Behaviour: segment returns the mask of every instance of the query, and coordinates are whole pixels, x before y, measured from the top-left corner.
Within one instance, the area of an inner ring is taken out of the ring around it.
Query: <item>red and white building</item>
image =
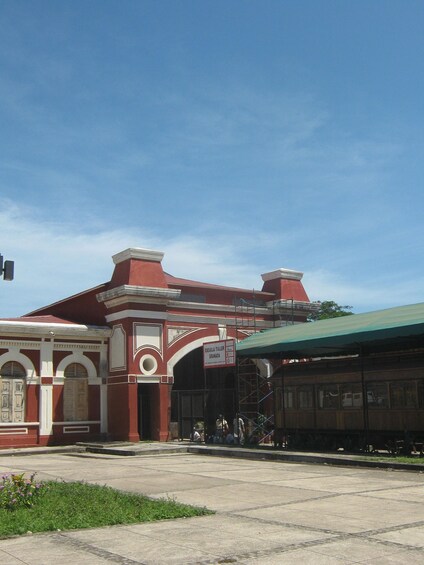
[[[164,272],[162,265],[163,253],[139,248],[130,248],[113,256],[115,267],[110,281],[18,318],[0,320],[0,390],[1,396],[0,447],[62,444],[102,439],[136,441],[147,439],[166,441],[170,438],[170,422],[195,417],[199,391],[204,388],[201,351],[204,343],[233,338],[239,340],[256,331],[289,323],[302,323],[313,308],[303,287],[301,272],[279,269],[263,275],[262,291],[228,287],[177,278]],[[233,381],[225,374],[223,387],[234,388]],[[268,375],[272,371],[265,361],[259,369]]]

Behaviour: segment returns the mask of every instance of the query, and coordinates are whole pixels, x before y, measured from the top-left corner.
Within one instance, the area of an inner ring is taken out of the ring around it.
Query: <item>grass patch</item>
[[[200,508],[179,503],[171,499],[153,500],[141,495],[121,492],[106,486],[93,485],[81,482],[74,483],[56,482],[43,482],[46,490],[33,507],[29,508],[22,507],[11,510],[0,508],[0,537],[39,532],[91,528],[122,524],[131,524],[158,520],[200,516],[214,513],[204,508]]]
[[[420,465],[424,466],[424,459],[423,457],[413,456],[385,456],[387,457],[376,456],[376,459],[379,461],[393,462]]]

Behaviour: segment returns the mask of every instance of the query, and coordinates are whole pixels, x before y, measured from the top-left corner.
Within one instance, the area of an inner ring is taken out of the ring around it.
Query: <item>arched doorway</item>
[[[203,426],[205,440],[215,433],[215,421],[219,414],[223,415],[229,424],[232,423],[236,410],[236,387],[235,368],[215,369],[203,369],[203,348],[199,347],[186,355],[174,366],[174,383],[171,398],[171,420],[174,425],[178,425],[178,438],[183,439],[189,439],[195,425],[201,422]]]

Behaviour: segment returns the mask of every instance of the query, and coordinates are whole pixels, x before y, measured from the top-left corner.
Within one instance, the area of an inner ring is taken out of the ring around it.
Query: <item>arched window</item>
[[[26,380],[26,371],[22,365],[14,361],[8,361],[0,368],[0,396],[1,422],[25,422]]]
[[[88,419],[88,375],[87,370],[82,364],[76,363],[72,363],[66,367],[64,374],[65,380],[64,384],[63,401],[64,421],[83,421]]]

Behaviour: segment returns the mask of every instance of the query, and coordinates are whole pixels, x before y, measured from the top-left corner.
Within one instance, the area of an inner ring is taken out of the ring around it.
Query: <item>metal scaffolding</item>
[[[249,358],[237,360],[236,381],[236,394],[238,411],[245,423],[246,429],[246,442],[253,444],[267,443],[272,435],[274,419],[272,397],[272,390],[269,385],[267,375],[263,375],[255,362]],[[251,302],[244,299],[234,299],[236,337],[239,331],[249,335],[257,332],[255,295],[253,290],[253,298]]]

